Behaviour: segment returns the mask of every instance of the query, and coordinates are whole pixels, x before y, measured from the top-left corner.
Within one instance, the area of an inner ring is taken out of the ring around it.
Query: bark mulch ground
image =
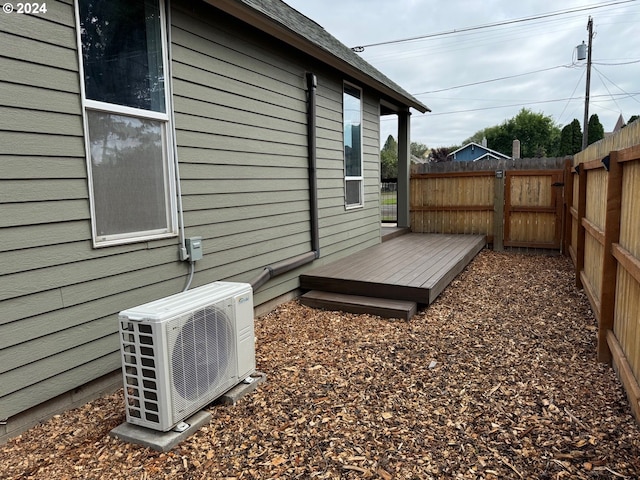
[[[627,399],[611,367],[595,362],[595,321],[584,295],[575,289],[572,268],[567,258],[494,253],[485,249],[434,303],[409,322],[314,310],[290,301],[256,322],[258,368],[268,375],[267,382],[235,406],[212,406],[213,422],[168,453],[160,453],[108,437],[109,430],[124,421],[122,391],[105,397],[35,427],[0,447],[0,479],[199,479],[204,478],[259,479],[280,478],[357,479],[361,478],[398,479],[458,478],[463,479],[599,479],[636,478],[640,476],[640,430],[631,415]]]

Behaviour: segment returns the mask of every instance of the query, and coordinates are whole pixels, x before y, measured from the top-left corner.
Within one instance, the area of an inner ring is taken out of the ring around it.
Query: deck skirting
[[[362,314],[371,314],[386,318],[397,318],[408,320],[412,318],[417,311],[417,303],[410,301],[396,300],[335,293],[312,290],[308,292],[300,297],[300,303],[307,306],[329,310],[338,310],[351,313]]]

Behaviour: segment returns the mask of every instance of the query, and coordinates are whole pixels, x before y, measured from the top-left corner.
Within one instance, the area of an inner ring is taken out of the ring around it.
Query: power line
[[[615,98],[611,93],[608,87],[604,81],[603,76],[599,71],[598,69],[594,67],[594,70],[597,72],[604,87],[607,91],[611,97],[611,98],[615,104],[618,108],[618,111],[622,112],[622,110],[615,99]]]
[[[640,63],[640,60],[633,60],[635,61],[621,62],[616,63],[598,62],[592,62],[593,65],[612,66],[617,66],[633,64]]]
[[[481,107],[472,109],[460,110],[448,112],[438,112],[427,115],[416,117],[414,120],[425,118],[429,118],[434,116],[447,115],[480,111],[514,107],[521,107],[530,105],[551,103],[576,100],[582,101],[584,97],[569,97],[571,98],[553,99],[529,102],[503,105],[488,107]],[[640,91],[635,93],[616,94],[610,96],[616,95],[619,96],[626,96],[632,98],[640,94]],[[610,95],[596,95],[591,98],[609,97]]]
[[[558,119],[562,124],[562,119],[564,115],[564,114],[568,107],[578,87],[582,82],[582,78],[583,78],[587,70],[583,70],[581,75],[569,98],[558,118]]]
[[[596,68],[594,66],[594,68],[598,73],[600,75],[606,79],[613,85],[630,98],[639,103],[640,103],[637,99],[633,98],[635,94],[630,94],[620,87],[614,82]],[[613,94],[612,97],[613,99]]]
[[[532,74],[537,73],[548,71],[560,68],[570,68],[572,65],[559,65],[561,66],[556,66],[524,73],[501,77],[469,83],[441,89],[429,91],[418,93],[412,95],[417,96],[435,93],[477,85],[482,84],[509,79],[515,78]]]
[[[411,44],[386,46],[386,48],[372,49],[363,55],[367,61],[373,62],[377,65],[388,62],[395,62],[417,57],[421,58],[427,54],[432,55],[462,51],[506,41],[511,42],[521,38],[529,38],[533,35],[549,35],[556,32],[567,33],[567,24],[558,25],[555,29],[550,28],[549,24],[562,22],[562,19],[548,19],[537,22],[532,22],[526,26],[523,24],[504,27],[498,30],[469,32],[449,37],[442,37],[436,42],[418,42]],[[516,28],[517,32],[511,30]]]
[[[479,81],[440,89],[422,92],[413,94],[414,96],[418,96],[432,94],[472,86],[520,77],[537,73],[539,73],[561,68],[575,68],[574,64],[569,65],[560,65],[518,74]],[[593,62],[594,65],[611,66],[617,66],[631,64],[640,63],[640,60],[618,63]]]
[[[364,51],[365,48],[385,45],[402,43],[458,33],[483,29],[499,26],[525,22],[545,18],[572,13],[628,3],[636,1],[637,0],[620,0],[596,5],[552,12],[528,17],[468,27],[418,36],[357,46],[352,48],[352,50],[359,53]]]

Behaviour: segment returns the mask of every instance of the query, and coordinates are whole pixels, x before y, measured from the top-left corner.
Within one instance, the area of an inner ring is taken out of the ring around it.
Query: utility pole
[[[590,15],[587,23],[588,37],[587,65],[586,80],[586,87],[585,100],[584,115],[583,128],[582,151],[588,146],[588,124],[590,88],[591,65],[592,61],[592,50],[593,28],[593,21]]]

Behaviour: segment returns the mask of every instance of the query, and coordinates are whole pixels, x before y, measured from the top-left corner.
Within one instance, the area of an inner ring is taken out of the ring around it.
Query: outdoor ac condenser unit
[[[126,419],[129,423],[161,431],[168,431],[255,372],[255,354],[252,287],[248,284],[224,282],[216,282],[120,312],[119,317]]]

